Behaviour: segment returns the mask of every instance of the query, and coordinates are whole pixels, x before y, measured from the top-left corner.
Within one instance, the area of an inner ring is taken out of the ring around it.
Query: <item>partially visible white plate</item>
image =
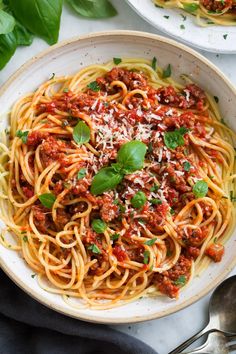
[[[114,57],[127,57],[152,59],[155,55],[161,68],[171,63],[173,78],[179,81],[181,73],[188,75],[205,90],[218,97],[220,110],[227,124],[236,132],[236,90],[219,70],[205,58],[191,49],[170,39],[148,33],[128,31],[113,31],[88,35],[72,39],[52,47],[33,58],[16,72],[0,89],[0,127],[0,131],[5,129],[9,123],[3,114],[9,111],[14,103],[23,95],[34,90],[54,73],[58,76],[73,74],[82,68],[95,63],[104,63]],[[47,306],[66,315],[87,321],[102,323],[130,323],[153,319],[173,313],[193,303],[205,295],[224,279],[236,264],[236,229],[226,245],[225,255],[219,264],[213,263],[182,292],[179,300],[172,300],[166,297],[150,298],[143,298],[121,307],[101,311],[89,309],[80,309],[71,307],[58,295],[44,291],[38,284],[37,277],[30,276],[34,273],[27,265],[19,254],[0,245],[0,266],[15,283],[31,296]],[[4,225],[0,219],[0,232]]]
[[[219,26],[201,27],[196,24],[193,16],[182,10],[158,8],[154,6],[152,0],[126,0],[129,5],[142,17],[148,22],[161,31],[189,45],[211,52],[230,54],[236,53],[236,26]],[[186,19],[182,15],[186,16]]]

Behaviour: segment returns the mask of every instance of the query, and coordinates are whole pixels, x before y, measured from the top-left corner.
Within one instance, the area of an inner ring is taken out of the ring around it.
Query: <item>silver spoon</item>
[[[223,333],[227,335],[232,335],[236,334],[236,276],[232,276],[224,281],[216,288],[211,297],[209,307],[209,321],[206,327],[173,350],[168,354],[178,354],[186,348],[192,343],[199,338],[204,334],[209,333],[214,331],[218,331]]]

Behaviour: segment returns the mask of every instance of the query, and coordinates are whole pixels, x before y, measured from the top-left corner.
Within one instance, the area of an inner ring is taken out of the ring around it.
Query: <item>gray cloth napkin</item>
[[[0,354],[157,354],[153,349],[139,340],[103,325],[91,324],[67,317],[51,310],[38,303],[21,290],[0,270]]]

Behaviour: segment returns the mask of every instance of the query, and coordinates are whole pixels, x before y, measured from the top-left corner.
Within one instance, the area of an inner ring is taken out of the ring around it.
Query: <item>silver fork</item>
[[[184,354],[227,354],[231,353],[236,350],[236,344],[232,344],[236,339],[236,335],[234,336],[226,336],[221,332],[210,332],[208,336],[206,343],[199,347],[190,351],[184,352],[181,353]]]

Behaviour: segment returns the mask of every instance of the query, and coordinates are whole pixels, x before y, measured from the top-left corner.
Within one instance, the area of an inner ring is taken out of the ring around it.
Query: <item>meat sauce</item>
[[[80,202],[70,207],[66,202],[83,196],[92,203],[94,216],[106,223],[121,224],[125,217],[131,228],[124,236],[125,243],[120,244],[116,239],[112,244],[112,254],[120,262],[131,260],[144,263],[144,267],[148,268],[148,255],[145,259],[145,248],[133,240],[133,235],[139,235],[142,224],[156,235],[162,234],[164,221],[171,215],[173,219],[184,206],[194,198],[189,178],[200,179],[192,154],[191,143],[188,132],[190,131],[197,137],[207,140],[205,124],[210,119],[204,110],[206,99],[205,92],[193,83],[178,91],[170,85],[156,89],[148,85],[148,79],[143,73],[130,71],[116,67],[102,77],[97,77],[96,82],[99,87],[99,93],[89,89],[85,92],[75,95],[70,92],[65,92],[50,102],[39,103],[37,107],[38,114],[58,115],[60,111],[67,112],[69,117],[62,116],[60,128],[74,127],[82,113],[88,114],[94,123],[95,133],[95,141],[94,146],[101,155],[86,162],[78,162],[77,170],[85,169],[85,175],[78,179],[69,177],[70,167],[69,151],[77,148],[70,135],[58,135],[37,131],[29,132],[26,144],[31,151],[39,150],[40,159],[44,169],[56,162],[60,165],[59,172],[52,177],[53,192],[56,197],[67,188],[67,194],[61,202],[62,207],[57,210],[57,223],[53,222],[50,210],[42,206],[37,199],[33,207],[34,223],[41,232],[45,232],[49,228],[53,230],[59,230],[70,221],[74,214],[86,210],[86,203]],[[90,192],[91,180],[99,169],[115,161],[119,149],[125,142],[136,139],[142,141],[149,147],[146,157],[149,167],[126,176],[116,189],[95,197]],[[208,229],[200,226],[195,230],[189,229],[186,233],[180,232],[180,236],[185,245],[178,261],[173,268],[161,274],[154,274],[154,281],[159,291],[173,298],[177,297],[180,289],[190,278],[191,262],[199,256],[199,248],[206,238]],[[92,257],[97,259],[97,263],[93,265],[92,274],[100,275],[101,265],[108,257],[107,250],[103,250],[100,234],[96,232],[88,225],[87,232],[83,237],[83,243]],[[104,96],[120,92],[120,88],[110,84],[117,80],[122,81],[129,90],[140,89],[146,92],[147,99],[135,94],[125,102],[125,110],[116,102],[104,102]],[[182,130],[183,143],[171,150],[165,146],[163,137],[166,132],[177,133]],[[216,262],[220,261],[224,252],[221,245],[211,245],[205,253]],[[34,190],[20,170],[20,181],[26,200],[34,196]],[[139,190],[145,194],[146,201],[140,210],[132,206],[132,198]],[[52,123],[46,119],[46,126],[50,127]],[[191,110],[198,111],[198,115],[194,114]],[[12,181],[12,188],[16,187]],[[32,162],[31,169],[35,168]],[[209,9],[214,5],[209,4]]]

